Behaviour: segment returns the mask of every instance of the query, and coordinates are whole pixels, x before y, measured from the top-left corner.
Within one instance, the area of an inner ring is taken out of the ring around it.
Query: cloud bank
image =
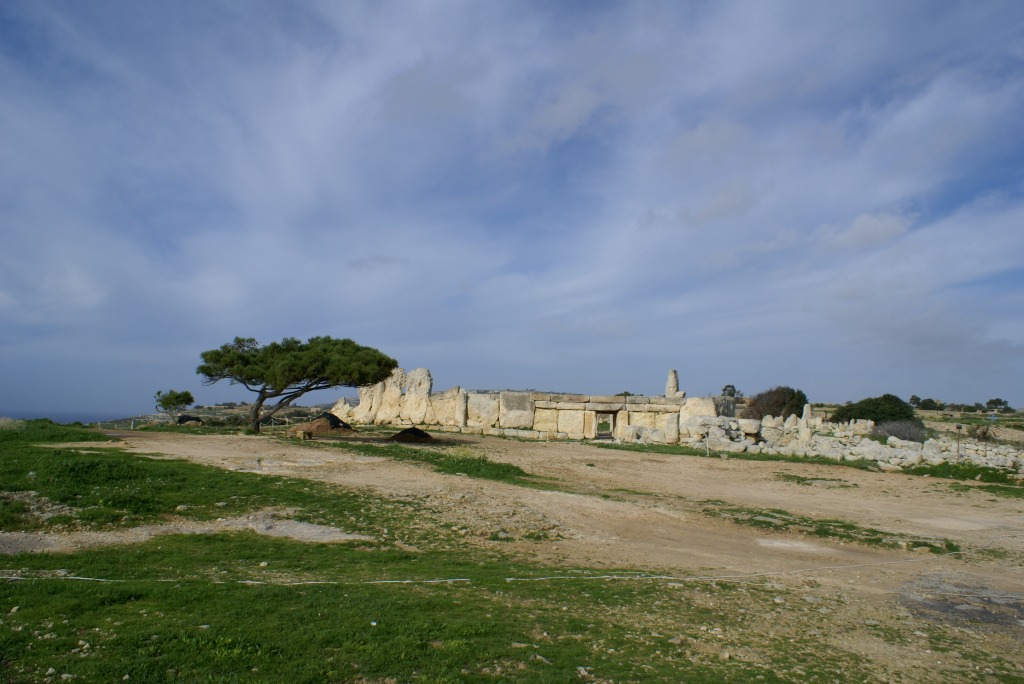
[[[780,384],[802,388],[813,401],[846,401],[888,392],[972,403],[997,396],[1024,405],[1024,179],[1024,10],[1016,3],[642,3],[190,2],[167,4],[126,2],[14,4],[0,7],[0,344],[1,414],[146,410],[156,389],[191,389],[201,404],[246,397],[234,387],[200,388],[194,372],[200,353],[240,335],[267,341],[329,334],[378,347],[408,367],[428,366],[438,387],[531,388],[560,391],[659,393],[668,368],[679,368],[683,388],[698,396],[732,383],[749,394]]]

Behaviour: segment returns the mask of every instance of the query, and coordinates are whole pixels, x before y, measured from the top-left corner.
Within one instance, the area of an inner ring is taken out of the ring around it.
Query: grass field
[[[823,636],[847,605],[843,595],[825,592],[814,604],[802,601],[799,592],[764,581],[733,582],[698,576],[658,577],[641,568],[611,572],[585,567],[546,566],[464,540],[415,505],[311,481],[220,470],[179,461],[150,459],[118,452],[94,434],[35,421],[18,430],[0,430],[0,531],[112,530],[175,516],[204,520],[276,507],[294,510],[299,518],[373,538],[344,544],[315,544],[263,537],[253,532],[163,536],[141,543],[58,554],[0,555],[0,679],[7,682],[697,682],[789,682],[876,681],[881,674],[851,651],[836,647]],[[888,619],[872,627],[880,644],[927,638],[967,662],[954,681],[1020,681],[1013,665],[949,628],[934,627],[921,637],[920,627]],[[427,461],[431,467],[533,487],[532,475],[468,454],[434,457],[396,447],[391,456]],[[44,520],[23,500],[29,491],[63,511]],[[95,439],[95,448],[46,445]]]

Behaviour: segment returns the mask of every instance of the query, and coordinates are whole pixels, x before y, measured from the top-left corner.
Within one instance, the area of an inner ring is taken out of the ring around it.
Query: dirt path
[[[1018,560],[1024,552],[1024,500],[995,498],[979,490],[955,492],[947,481],[808,464],[694,458],[617,451],[573,443],[540,443],[460,437],[457,444],[494,460],[516,464],[530,473],[555,479],[573,492],[545,491],[433,472],[428,466],[387,460],[327,447],[311,448],[262,437],[236,436],[181,436],[165,433],[132,433],[123,437],[128,451],[179,458],[230,469],[307,478],[373,490],[386,496],[417,500],[459,530],[482,539],[496,534],[521,539],[526,535],[548,537],[550,543],[510,542],[524,553],[547,560],[613,567],[640,567],[668,573],[696,572],[712,575],[749,575],[761,573],[793,573],[846,587],[853,581],[865,590],[890,590],[923,572],[971,572],[1008,591],[1024,591],[1022,572],[1013,563],[980,561],[972,551],[988,547]],[[834,518],[896,534],[955,540],[973,560],[892,550],[761,530],[707,517],[699,511],[707,499],[755,509],[778,509],[815,518]]]

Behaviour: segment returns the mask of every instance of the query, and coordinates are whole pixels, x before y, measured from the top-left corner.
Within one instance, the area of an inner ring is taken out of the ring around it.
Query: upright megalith
[[[385,380],[379,408],[373,420],[379,424],[391,424],[401,417],[402,399],[407,377],[405,371],[400,368],[396,368],[392,372],[391,376]]]
[[[665,389],[665,398],[674,398],[678,394],[679,388],[678,374],[676,370],[673,369],[668,371],[668,374]]]
[[[400,418],[403,422],[408,422],[414,424],[424,424],[430,411],[430,396],[432,389],[432,376],[427,368],[419,368],[408,372],[405,379],[405,395],[401,403]]]

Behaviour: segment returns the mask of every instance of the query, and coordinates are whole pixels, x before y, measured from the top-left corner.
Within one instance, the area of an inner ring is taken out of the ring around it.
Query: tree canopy
[[[829,419],[833,422],[848,422],[854,419],[867,419],[879,423],[894,421],[916,421],[913,407],[898,397],[892,394],[885,394],[878,397],[864,399],[853,404],[840,407]]]
[[[760,393],[748,399],[746,407],[743,413],[743,417],[756,419],[760,420],[766,416],[780,417],[785,418],[791,415],[800,415],[808,401],[804,391],[786,386],[779,386]]]
[[[252,429],[258,432],[262,422],[307,392],[341,386],[355,387],[377,383],[387,378],[398,362],[374,348],[359,345],[349,339],[335,339],[328,337],[314,337],[305,342],[291,338],[261,346],[255,339],[236,337],[234,341],[200,354],[203,362],[196,370],[207,386],[226,379],[257,394],[257,398],[251,406],[249,417]],[[264,405],[270,398],[279,400],[264,411]]]
[[[159,411],[167,413],[173,424],[177,414],[185,409],[195,401],[192,394],[188,391],[178,391],[171,389],[166,392],[158,391],[154,394],[155,408]]]

